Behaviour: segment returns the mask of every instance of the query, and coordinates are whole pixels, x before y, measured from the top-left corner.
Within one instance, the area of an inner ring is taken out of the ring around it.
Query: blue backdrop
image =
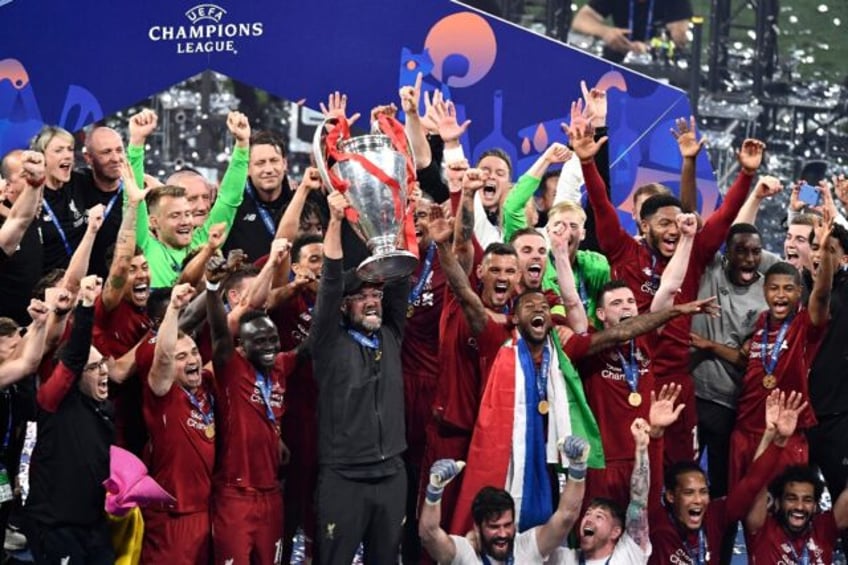
[[[676,188],[681,157],[669,132],[675,118],[691,113],[686,93],[517,27],[445,0],[379,0],[337,1],[224,0],[203,4],[173,0],[148,0],[144,2],[73,2],[66,0],[0,0],[0,154],[25,145],[43,123],[55,123],[74,131],[209,68],[292,101],[305,98],[308,106],[316,108],[331,90],[345,91],[356,110],[365,113],[374,105],[396,100],[398,87],[412,82],[417,72],[424,72],[426,90],[441,89],[473,123],[463,142],[470,157],[495,144],[506,149],[523,172],[549,141],[566,140],[558,125],[566,119],[570,102],[580,96],[579,80],[609,90],[613,200],[626,224],[630,224],[629,196],[635,186],[655,180]],[[719,198],[710,164],[702,152],[699,185],[702,213],[710,213]]]

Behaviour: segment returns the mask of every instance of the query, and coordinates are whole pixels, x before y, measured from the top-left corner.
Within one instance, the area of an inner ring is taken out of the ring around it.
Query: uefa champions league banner
[[[499,146],[512,156],[518,173],[525,171],[551,141],[567,141],[559,123],[566,122],[571,101],[580,97],[579,81],[608,90],[613,199],[626,226],[630,224],[630,194],[635,187],[651,181],[678,187],[680,157],[670,131],[675,118],[691,114],[684,92],[448,0],[271,0],[196,2],[172,0],[148,0],[142,3],[57,0],[0,0],[0,154],[24,145],[43,124],[58,124],[73,132],[205,70],[210,69],[289,100],[302,100],[313,109],[333,90],[346,92],[355,110],[366,115],[371,107],[396,100],[398,87],[412,83],[419,72],[424,74],[424,90],[440,90],[457,105],[460,116],[473,122],[463,141],[467,156],[475,160],[484,149]],[[719,197],[711,167],[704,152],[699,163],[699,197],[704,214],[714,209]]]

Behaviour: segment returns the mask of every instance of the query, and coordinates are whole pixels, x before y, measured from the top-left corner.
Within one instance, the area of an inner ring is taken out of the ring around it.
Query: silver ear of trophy
[[[382,134],[372,134],[338,140],[337,149],[341,152],[360,156],[378,168],[389,178],[395,180],[399,187],[400,208],[397,204],[393,190],[369,171],[357,160],[336,161],[328,170],[327,153],[323,137],[326,124],[337,122],[338,118],[326,118],[316,130],[313,140],[313,154],[315,162],[324,183],[331,190],[335,190],[330,173],[350,184],[345,193],[358,215],[358,221],[350,223],[356,233],[364,240],[373,255],[358,265],[357,274],[365,282],[378,283],[407,277],[417,268],[418,260],[412,253],[397,248],[398,238],[404,226],[404,213],[407,203],[407,159],[412,159],[411,154],[404,154],[394,147],[389,136]]]

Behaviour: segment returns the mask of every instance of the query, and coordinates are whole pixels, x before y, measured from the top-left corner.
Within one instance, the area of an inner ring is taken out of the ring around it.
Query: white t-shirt
[[[618,541],[611,556],[606,558],[587,560],[584,565],[605,565],[608,561],[610,565],[646,565],[651,554],[652,549],[649,543],[644,553],[639,546],[626,532]],[[559,548],[553,552],[547,563],[549,565],[580,565],[580,560],[578,551],[574,549],[564,548]]]
[[[515,565],[534,564],[543,563],[544,561],[538,550],[535,533],[536,527],[516,535],[514,542],[514,548],[513,552]],[[456,547],[456,555],[449,565],[478,565],[483,563],[482,559],[477,553],[469,541],[464,537],[451,535]],[[495,560],[490,558],[491,565],[503,565],[505,562]]]

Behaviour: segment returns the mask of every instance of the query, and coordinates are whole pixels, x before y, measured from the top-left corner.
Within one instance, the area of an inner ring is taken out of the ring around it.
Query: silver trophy
[[[327,118],[316,130],[313,140],[313,153],[316,164],[323,181],[332,190],[343,190],[358,217],[357,221],[350,221],[351,226],[367,245],[373,255],[358,265],[357,275],[366,282],[378,283],[406,277],[414,271],[418,263],[416,256],[405,250],[397,248],[398,237],[404,226],[404,216],[407,204],[407,162],[413,158],[411,152],[405,153],[396,148],[388,134],[376,133],[354,137],[339,136],[334,148],[328,148],[330,135],[324,138],[326,124],[338,123],[338,118]],[[337,161],[328,169],[327,159],[334,153],[350,157]],[[388,185],[396,182],[394,190]]]

